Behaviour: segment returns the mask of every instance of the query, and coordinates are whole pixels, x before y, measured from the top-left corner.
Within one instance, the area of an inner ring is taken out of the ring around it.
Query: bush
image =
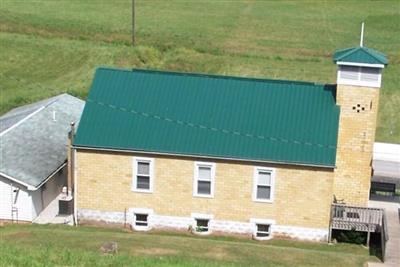
[[[366,242],[366,236],[364,232],[360,232],[356,231],[353,227],[353,229],[349,231],[341,231],[337,237],[337,239],[339,242],[343,242],[357,244],[365,244]]]

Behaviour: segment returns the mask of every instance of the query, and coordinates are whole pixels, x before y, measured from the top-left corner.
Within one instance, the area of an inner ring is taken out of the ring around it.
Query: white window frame
[[[154,212],[152,209],[144,208],[132,208],[134,209],[129,209],[129,212],[133,213],[133,219],[132,226],[134,230],[139,231],[147,231],[151,230],[150,219]],[[136,215],[138,214],[143,215],[147,215],[147,226],[136,225]]]
[[[193,188],[193,196],[195,197],[214,198],[215,182],[215,180],[216,164],[211,162],[203,162],[198,161],[194,162],[194,169]],[[202,181],[199,177],[199,167],[210,167],[211,169],[211,177],[210,194],[198,194],[198,181]]]
[[[153,193],[154,189],[154,179],[155,181],[154,172],[154,160],[153,158],[141,157],[134,157],[133,160],[133,168],[132,187],[132,191],[136,192],[147,193]],[[149,189],[143,189],[137,188],[138,164],[140,162],[144,162],[149,163]]]
[[[208,235],[212,233],[211,229],[212,221],[214,218],[215,217],[211,214],[193,213],[191,213],[191,216],[194,222],[194,225],[193,230],[195,234],[204,235]],[[208,222],[208,227],[207,231],[197,231],[197,220],[207,220]]]
[[[254,167],[253,180],[253,186],[252,199],[254,202],[273,203],[274,199],[275,183],[276,168],[262,167]],[[271,176],[271,180],[270,187],[271,187],[270,194],[270,198],[268,199],[261,199],[257,198],[258,177],[258,175],[259,171],[260,172],[269,172]]]
[[[266,219],[260,219],[252,218],[251,220],[250,218],[250,223],[254,224],[253,225],[253,239],[262,241],[263,240],[269,240],[273,238],[273,229],[276,222],[274,221],[276,220]],[[258,225],[269,225],[269,229],[268,236],[262,237],[257,236],[258,230]]]
[[[352,64],[348,62],[338,62],[339,68],[337,74],[337,84],[361,86],[380,88],[381,86],[382,74],[381,70],[385,67],[381,64],[370,64],[354,63]],[[363,70],[364,67],[380,69],[379,70],[378,79],[377,81],[365,81],[361,80],[361,74]],[[358,68],[357,75],[358,76],[357,80],[345,79],[341,77],[342,70],[341,66],[352,66]]]

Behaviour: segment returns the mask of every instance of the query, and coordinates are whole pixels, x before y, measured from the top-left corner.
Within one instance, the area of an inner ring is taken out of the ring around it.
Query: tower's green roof
[[[380,64],[387,65],[388,61],[386,57],[383,53],[376,51],[376,50],[365,47],[351,47],[353,48],[348,48],[336,51],[333,56],[333,59],[335,63],[339,61],[344,62],[360,63],[375,64]]]
[[[336,149],[339,118],[339,109],[334,100],[334,86],[303,82],[283,81],[197,74],[139,70],[123,70],[99,68],[96,72],[74,142],[77,147],[99,148],[193,156],[276,162],[331,167],[335,166]]]

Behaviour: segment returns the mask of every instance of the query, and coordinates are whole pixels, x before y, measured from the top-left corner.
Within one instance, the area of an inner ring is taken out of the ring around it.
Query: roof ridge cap
[[[297,84],[313,86],[317,86],[326,85],[325,83],[321,83],[309,81],[287,80],[280,79],[276,79],[252,77],[246,77],[229,75],[215,74],[204,73],[188,72],[171,71],[165,70],[149,69],[145,69],[137,68],[127,69],[108,67],[102,67],[97,68],[97,70],[116,71],[130,72],[136,72],[153,73],[177,75],[186,76],[203,77],[216,78],[225,79],[238,80],[242,80],[264,82],[270,82],[284,84]]]
[[[353,48],[349,48],[348,47],[349,51],[340,56],[337,60],[338,61],[354,53],[360,49],[362,47],[351,47]],[[346,50],[345,48],[344,50]]]
[[[13,125],[2,132],[0,133],[0,137],[2,137],[7,133],[31,118],[37,114],[39,113],[47,107],[44,105],[43,105],[37,109],[33,112],[28,115],[17,122]]]

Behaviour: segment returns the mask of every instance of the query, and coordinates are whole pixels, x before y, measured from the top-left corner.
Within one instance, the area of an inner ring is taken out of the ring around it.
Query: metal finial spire
[[[363,43],[364,33],[364,22],[362,22],[361,29],[360,43],[360,47],[363,47]]]

